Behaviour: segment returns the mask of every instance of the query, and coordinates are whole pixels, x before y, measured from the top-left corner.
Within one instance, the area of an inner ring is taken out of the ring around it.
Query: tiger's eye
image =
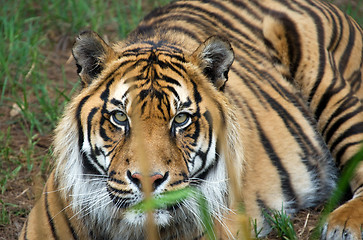
[[[127,121],[127,117],[126,114],[120,111],[119,111],[115,113],[114,112],[113,116],[116,123],[122,123],[126,121]]]
[[[189,118],[189,115],[185,113],[181,113],[177,115],[174,118],[174,122],[180,125],[181,124],[186,123]]]

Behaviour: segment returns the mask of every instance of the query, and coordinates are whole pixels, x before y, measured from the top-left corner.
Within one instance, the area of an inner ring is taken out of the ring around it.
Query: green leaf
[[[167,207],[176,204],[189,197],[193,195],[194,191],[192,188],[183,188],[183,189],[172,191],[167,192],[163,193],[159,196],[149,199],[143,201],[130,208],[130,210],[145,212]]]
[[[201,192],[197,192],[196,194],[198,203],[199,203],[199,208],[201,216],[202,221],[204,226],[207,238],[207,239],[212,240],[216,239],[216,236],[214,230],[214,224],[210,213],[209,208],[207,201],[205,197]]]

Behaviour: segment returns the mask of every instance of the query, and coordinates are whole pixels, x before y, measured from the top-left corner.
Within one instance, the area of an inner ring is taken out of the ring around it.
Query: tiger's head
[[[219,37],[210,37],[192,53],[166,41],[149,39],[129,44],[118,44],[112,47],[105,43],[95,32],[84,32],[78,36],[73,51],[83,87],[79,94],[69,103],[57,129],[55,138],[56,174],[67,200],[75,213],[75,217],[82,219],[87,227],[109,238],[115,238],[119,235],[139,238],[143,233],[143,226],[146,220],[146,214],[129,208],[141,202],[145,197],[145,190],[148,184],[151,195],[157,198],[162,193],[192,186],[200,190],[209,204],[209,208],[213,217],[221,217],[228,204],[228,180],[227,161],[233,161],[233,173],[239,177],[242,165],[242,155],[238,122],[235,109],[228,101],[223,91],[227,78],[228,71],[233,61],[233,53],[230,43]],[[174,234],[182,235],[193,230],[197,232],[202,231],[199,215],[198,202],[191,197],[180,202],[173,206],[153,211],[154,220],[161,232],[171,228]]]

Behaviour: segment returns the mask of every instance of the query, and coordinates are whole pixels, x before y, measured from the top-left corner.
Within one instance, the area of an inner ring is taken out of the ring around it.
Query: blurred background
[[[0,0],[0,157],[0,239],[16,239],[29,212],[35,200],[41,193],[44,183],[51,168],[51,147],[52,131],[56,125],[64,106],[79,87],[75,64],[71,56],[71,49],[75,36],[82,30],[91,29],[97,32],[107,41],[113,42],[124,38],[130,31],[134,29],[141,18],[153,8],[167,4],[171,0],[50,0],[46,1],[32,0]],[[300,233],[301,238],[305,238],[310,230],[305,228],[313,227],[321,209],[302,212],[294,222],[296,231]],[[345,12],[353,17],[362,27],[363,23],[363,0],[336,0],[331,2],[336,4]],[[308,217],[310,221],[307,227],[305,223]]]

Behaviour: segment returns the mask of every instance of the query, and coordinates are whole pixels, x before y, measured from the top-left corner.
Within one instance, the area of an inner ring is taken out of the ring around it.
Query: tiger
[[[72,50],[82,87],[67,105],[55,131],[54,142],[54,167],[44,188],[43,194],[36,203],[22,229],[19,239],[208,239],[200,209],[201,202],[195,197],[188,197],[149,212],[140,211],[134,207],[149,198],[160,199],[163,194],[190,188],[200,193],[207,205],[207,210],[215,224],[213,239],[238,239],[240,230],[238,208],[242,205],[246,215],[255,224],[257,237],[267,236],[272,228],[265,214],[272,210],[282,211],[292,217],[300,210],[319,206],[327,201],[336,187],[337,178],[360,149],[363,138],[362,80],[363,62],[362,43],[363,31],[355,21],[330,3],[314,0],[233,0],[227,1],[210,0],[175,1],[150,12],[124,40],[109,44],[96,33],[89,30],[79,33]],[[335,209],[329,216],[321,232],[321,239],[362,239],[363,211],[363,165],[359,163],[350,181],[352,198]],[[155,233],[152,238],[146,225],[152,223]]]

